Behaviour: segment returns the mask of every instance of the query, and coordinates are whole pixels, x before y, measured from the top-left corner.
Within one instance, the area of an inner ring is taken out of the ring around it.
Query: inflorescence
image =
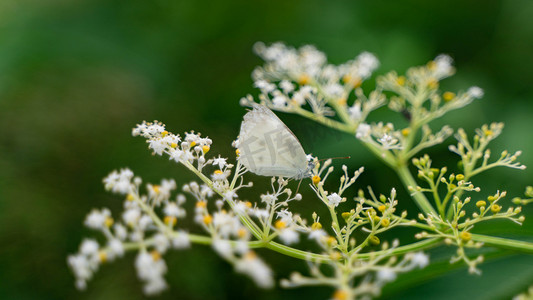
[[[68,263],[75,275],[77,288],[84,289],[101,264],[120,258],[128,251],[136,251],[135,266],[145,294],[157,294],[168,287],[164,277],[168,270],[163,256],[171,249],[187,249],[193,244],[209,245],[240,274],[248,275],[261,289],[275,286],[273,271],[255,250],[261,247],[308,262],[309,275],[295,273],[280,282],[283,287],[323,285],[334,288],[333,299],[355,299],[378,296],[385,284],[394,281],[399,274],[427,266],[430,258],[421,251],[439,244],[452,245],[458,249],[450,262],[464,261],[472,273],[480,273],[478,266],[484,256],[470,257],[465,249],[484,247],[483,239],[473,233],[476,224],[496,219],[505,219],[521,224],[524,220],[520,206],[504,208],[507,191],[496,191],[485,199],[476,195],[481,189],[471,180],[475,175],[499,166],[521,169],[526,167],[515,161],[521,152],[511,154],[505,151],[494,161],[487,145],[501,133],[504,124],[483,125],[470,141],[462,128],[455,135],[458,143],[448,148],[459,156],[460,170],[449,174],[447,166],[435,167],[428,154],[414,159],[422,150],[444,142],[455,131],[447,125],[434,132],[429,123],[450,111],[461,108],[484,95],[479,87],[472,87],[463,92],[440,91],[439,81],[455,73],[450,56],[440,55],[426,65],[409,69],[404,76],[393,72],[377,78],[377,88],[365,94],[361,86],[379,65],[377,58],[366,51],[342,65],[329,65],[325,55],[310,45],[297,49],[278,43],[269,46],[259,43],[253,48],[266,63],[253,71],[254,84],[260,91],[258,101],[274,110],[297,114],[327,126],[350,134],[396,172],[420,210],[417,220],[407,218],[407,211],[397,212],[397,203],[411,199],[397,199],[396,189],[392,188],[388,196],[374,194],[373,190],[348,193],[365,169],[361,168],[350,174],[344,165],[336,190],[327,190],[325,182],[337,175],[330,159],[322,162],[310,156],[315,165],[309,185],[318,199],[304,199],[312,205],[322,205],[324,213],[302,216],[291,208],[291,201],[302,201],[302,195],[291,189],[288,178],[272,177],[269,190],[258,192],[255,199],[242,199],[240,190],[254,187],[246,170],[239,161],[239,149],[233,159],[211,154],[212,140],[192,131],[181,135],[170,133],[160,121],[144,122],[133,129],[132,135],[144,137],[153,155],[164,156],[188,169],[197,176],[198,180],[179,185],[172,179],[164,179],[158,184],[146,184],[129,169],[114,171],[104,179],[105,188],[124,199],[123,211],[115,217],[108,208],[95,209],[86,216],[85,226],[100,232],[107,240],[102,244],[93,239],[83,239],[78,252],[68,257]],[[409,125],[402,128],[387,122],[368,123],[367,115],[383,106],[406,117]],[[398,240],[382,241],[382,232],[413,226],[424,230],[415,235],[420,241],[402,246]],[[527,187],[524,198],[516,197],[511,201],[517,205],[525,205],[533,201],[533,188]],[[303,239],[313,241],[316,247],[310,252],[299,248]],[[418,170],[419,185],[407,168],[410,161]],[[189,229],[182,225],[184,218],[192,218],[197,226]],[[250,95],[241,99],[241,105],[249,105],[256,100]],[[195,209],[188,211],[186,203],[192,201]]]

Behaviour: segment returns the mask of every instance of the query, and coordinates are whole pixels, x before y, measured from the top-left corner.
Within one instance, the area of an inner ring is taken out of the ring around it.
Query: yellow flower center
[[[158,251],[154,250],[150,252],[151,255],[153,260],[156,261],[160,260],[161,259],[161,255]]]
[[[208,225],[212,223],[213,219],[211,215],[207,214],[209,215],[205,215],[203,219],[204,224]]]
[[[311,227],[313,231],[314,230],[318,230],[322,228],[322,227],[321,223],[317,222],[314,222]]]
[[[333,300],[347,300],[348,298],[348,293],[346,291],[342,290],[336,290],[332,297]]]
[[[114,222],[113,218],[109,217],[107,217],[104,223],[107,228],[108,226],[108,228],[112,226]]]
[[[300,75],[300,76],[298,80],[298,83],[301,85],[305,85],[310,83],[311,79],[308,74],[304,74]]]
[[[443,93],[443,96],[442,96],[444,100],[445,101],[447,102],[453,100],[455,97],[456,96],[455,93],[447,91],[448,92]]]
[[[406,78],[404,76],[400,76],[396,79],[396,83],[401,86],[405,85],[406,81]]]
[[[466,231],[464,231],[460,233],[460,237],[462,241],[466,242],[470,240],[472,236],[470,235],[472,234]]]
[[[158,185],[154,185],[153,187],[153,191],[157,194],[159,194],[160,190],[160,186]]]
[[[173,216],[165,216],[164,221],[165,224],[173,226],[177,223],[177,218]]]
[[[98,256],[99,260],[103,263],[105,263],[107,260],[107,253],[104,251],[99,251]]]
[[[280,220],[279,220],[275,222],[275,228],[279,230],[282,229],[284,229],[286,227],[286,223],[284,221]]]

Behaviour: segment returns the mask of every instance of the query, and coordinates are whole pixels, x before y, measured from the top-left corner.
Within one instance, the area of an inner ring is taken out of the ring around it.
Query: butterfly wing
[[[299,141],[286,125],[269,109],[263,105],[253,104],[253,110],[248,112],[244,117],[241,127],[238,147],[240,151],[240,161],[247,169],[256,174],[264,176],[299,177],[307,168],[307,162],[306,155]]]

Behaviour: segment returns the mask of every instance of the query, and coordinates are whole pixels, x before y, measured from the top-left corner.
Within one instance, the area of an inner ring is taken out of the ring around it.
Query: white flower
[[[283,243],[288,245],[291,244],[296,243],[299,241],[299,237],[298,233],[294,230],[287,228],[282,230],[281,229],[279,236]]]
[[[176,197],[176,201],[178,205],[181,205],[185,203],[186,199],[186,197],[182,194],[178,194]]]
[[[385,267],[385,268],[380,269],[377,273],[377,278],[379,281],[386,282],[390,282],[395,280],[397,276],[393,269]]]
[[[310,45],[305,45],[300,48],[300,54],[302,58],[304,65],[312,67],[317,67],[323,65],[327,60],[326,55],[322,52],[318,50],[314,46]]]
[[[307,99],[311,97],[314,92],[313,88],[312,87],[308,85],[303,85],[305,86],[301,86],[299,90],[293,94],[292,100],[295,102],[300,106],[305,104]]]
[[[162,132],[165,131],[165,125],[157,121],[152,122],[148,123],[144,121],[143,122],[142,124],[137,124],[136,129],[135,127],[132,131],[132,135],[134,136],[138,136],[140,135],[146,138],[150,138],[157,137],[161,136]]]
[[[282,80],[279,84],[279,85],[282,89],[284,93],[289,93],[293,91],[294,90],[294,86],[291,82],[286,80]]]
[[[88,227],[94,229],[103,229],[105,226],[106,219],[109,218],[111,214],[109,210],[104,208],[100,211],[101,210],[93,209],[91,212],[86,218],[84,224]]]
[[[277,196],[274,194],[267,193],[266,195],[264,194],[260,195],[261,201],[269,205],[273,205],[276,201],[277,200]]]
[[[190,144],[194,142],[194,143],[199,144],[201,139],[199,135],[191,131],[190,133],[185,133],[185,137],[184,140],[187,144],[187,147],[190,147]]]
[[[356,60],[358,64],[358,74],[362,79],[369,77],[374,70],[379,66],[379,62],[377,58],[372,54],[368,52],[364,52],[360,54],[359,55]]]
[[[164,290],[167,286],[163,276],[167,272],[167,268],[164,260],[159,257],[155,258],[150,254],[145,251],[141,251],[138,255],[135,262],[135,266],[137,270],[137,274],[140,279],[145,282],[143,289],[145,294],[150,295],[157,294]]]
[[[166,180],[168,179],[163,179],[159,188],[159,193],[161,197],[165,198],[169,198],[172,190],[176,189],[176,183],[174,179]]]
[[[263,92],[265,93],[269,93],[275,90],[276,86],[264,80],[258,80],[254,82],[254,86],[258,88]]]
[[[93,239],[85,239],[80,246],[80,253],[87,256],[92,256],[98,254],[99,248],[99,244]]]
[[[190,242],[189,234],[183,231],[178,231],[177,235],[173,237],[171,241],[172,243],[173,248],[178,249],[184,249],[189,248],[191,243]]]
[[[325,78],[328,81],[338,81],[339,75],[338,69],[336,66],[332,65],[326,65],[322,70],[321,76]]]
[[[332,84],[328,84],[324,89],[325,94],[330,98],[339,98],[343,95],[344,91],[344,89],[340,84],[336,83],[330,83]]]
[[[384,145],[390,144],[392,142],[393,138],[391,135],[385,133],[382,137],[378,139],[379,142]]]
[[[484,93],[483,89],[480,88],[476,86],[472,86],[474,87],[470,87],[467,92],[468,95],[473,98],[479,99],[483,97]]]
[[[119,240],[123,241],[126,239],[127,235],[127,230],[122,224],[118,223],[113,226],[114,227],[115,235]]]
[[[183,161],[187,161],[190,162],[194,161],[195,158],[193,153],[189,150],[185,151],[182,154],[181,160]]]
[[[122,257],[124,254],[124,248],[122,242],[118,239],[112,239],[108,241],[108,246],[113,257],[115,256]]]
[[[382,145],[384,149],[400,149],[403,147],[399,144],[399,140],[391,135],[384,133],[381,138],[378,139],[378,143],[379,141]]]
[[[147,215],[142,215],[142,216],[139,220],[138,224],[140,229],[143,231],[145,231],[149,226],[153,224],[153,221],[151,217]]]
[[[232,254],[233,254],[230,242],[226,240],[215,239],[212,245],[212,246],[215,251],[222,257],[227,259],[231,258]]]
[[[169,153],[169,159],[174,161],[179,162],[184,160],[184,151],[183,151],[179,149],[171,149]]]
[[[92,277],[93,271],[95,267],[91,265],[91,264],[85,255],[70,255],[67,260],[68,263],[74,274],[76,278],[76,285],[77,289],[82,290],[86,289],[86,281]]]
[[[129,238],[131,241],[138,242],[142,241],[144,239],[144,235],[143,232],[137,230],[131,233]]]
[[[257,285],[262,288],[270,288],[274,286],[274,282],[271,269],[260,259],[252,252],[247,253],[243,259],[239,260],[235,265],[236,271],[247,275],[251,277]]]
[[[178,218],[179,217],[184,217],[185,215],[186,214],[184,209],[180,208],[176,203],[172,202],[168,202],[165,207],[163,211],[166,216],[170,216]]]
[[[284,209],[282,210],[277,212],[277,217],[288,226],[292,225],[294,221],[293,220],[293,214],[288,209]]]
[[[285,96],[281,94],[280,95],[276,95],[272,100],[273,106],[279,108],[284,108],[287,104],[287,100]]]
[[[223,158],[219,156],[218,158],[214,158],[212,164],[214,165],[218,165],[220,170],[221,170],[227,165],[226,158]]]
[[[360,139],[367,138],[370,134],[371,130],[371,126],[370,125],[365,123],[361,123],[358,127],[356,133],[356,138]]]
[[[413,254],[412,253],[411,262],[414,267],[422,268],[426,267],[429,263],[429,257],[425,254],[421,252],[417,252]]]
[[[161,233],[159,233],[153,236],[154,246],[160,254],[161,253],[165,253],[169,247],[170,245],[169,239],[163,234]]]
[[[294,93],[292,99],[294,102],[300,106],[304,104],[305,104],[306,100],[306,96],[305,94],[301,92],[301,88],[300,90]]]
[[[219,235],[224,238],[229,238],[231,234],[236,235],[240,226],[240,222],[238,217],[232,215],[222,211],[214,213],[213,218],[213,224],[218,230]]]
[[[167,288],[167,285],[163,278],[155,280],[149,281],[144,285],[143,290],[146,295],[156,295],[160,293]]]
[[[356,121],[360,119],[361,119],[362,113],[361,109],[361,105],[359,102],[355,102],[348,110],[350,117],[352,120]]]
[[[241,201],[237,203],[236,203],[234,207],[234,210],[237,214],[242,215],[246,214],[247,210],[248,212],[248,207],[245,202]]]
[[[245,241],[240,240],[236,242],[235,248],[235,252],[242,255],[248,253],[249,251],[249,247],[247,242]]]
[[[337,193],[333,193],[333,194],[327,196],[327,198],[329,202],[329,204],[335,206],[335,207],[339,205],[342,200],[342,199]]]
[[[150,147],[148,148],[153,150],[155,154],[160,155],[162,155],[164,151],[167,147],[168,145],[165,140],[158,138],[160,139],[153,139],[148,141],[149,146]]]
[[[270,214],[268,210],[264,209],[260,209],[256,208],[254,211],[254,214],[257,218],[262,219],[266,219],[268,218]]]
[[[132,179],[134,175],[132,171],[126,168],[127,169],[121,169],[120,172],[114,171],[107,176],[104,180],[105,189],[110,190],[114,193],[125,194],[129,193],[132,189],[131,179]]]
[[[206,184],[202,184],[200,187],[200,192],[202,196],[202,197],[206,197],[208,198],[214,195],[214,191],[207,185]]]
[[[434,59],[435,65],[434,76],[438,79],[440,79],[449,76],[453,73],[453,65],[452,67],[453,59],[449,56],[444,54],[440,54]]]
[[[322,229],[318,229],[316,230],[312,230],[309,234],[309,239],[315,240],[317,242],[321,242],[323,237],[326,237],[327,235],[326,231],[325,231]]]
[[[139,220],[141,216],[141,211],[137,208],[133,208],[125,210],[122,216],[123,219],[126,224],[131,226],[135,226]]]
[[[238,196],[235,192],[234,190],[228,190],[228,191],[224,193],[224,199],[227,200],[231,200],[231,201]]]
[[[230,174],[229,172],[223,172],[219,170],[216,170],[211,176],[212,180],[218,182],[218,184],[223,184],[223,183],[227,178]]]

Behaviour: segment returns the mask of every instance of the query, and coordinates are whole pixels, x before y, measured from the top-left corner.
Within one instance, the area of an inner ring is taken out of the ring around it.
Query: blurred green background
[[[237,134],[244,110],[237,101],[248,93],[256,94],[249,73],[262,61],[251,53],[255,41],[271,42],[282,41],[294,46],[313,44],[325,52],[332,63],[342,63],[365,50],[375,53],[382,62],[378,75],[394,69],[403,72],[410,66],[423,64],[440,53],[449,53],[456,61],[457,75],[443,82],[443,89],[462,90],[476,84],[485,89],[485,97],[460,111],[454,112],[438,122],[471,131],[485,122],[506,121],[505,133],[492,145],[496,153],[504,149],[525,151],[519,161],[533,167],[533,84],[533,2],[528,0],[474,1],[216,1],[16,0],[1,0],[0,5],[0,299],[142,299],[141,287],[135,275],[132,255],[102,267],[85,292],[75,291],[73,278],[66,264],[66,255],[76,252],[82,236],[98,236],[83,228],[83,220],[92,207],[110,207],[116,215],[121,209],[121,199],[105,192],[100,180],[114,169],[128,166],[148,183],[171,177],[182,183],[194,179],[186,170],[164,158],[151,156],[142,138],[131,138],[131,127],[143,120],[162,120],[171,132],[199,131],[213,139],[212,153],[229,156],[234,152],[230,145]],[[462,265],[451,266],[444,261],[451,249],[443,247],[430,251],[435,264],[422,271],[406,275],[385,289],[383,297],[389,299],[508,299],[533,283],[533,261],[532,256],[493,252],[482,266],[483,276],[470,276]],[[327,299],[332,293],[326,288],[260,291],[246,278],[237,274],[207,247],[195,246],[191,250],[167,253],[169,291],[152,299]],[[294,116],[279,114],[300,139],[306,150],[321,157],[352,155],[347,163],[351,169],[364,165],[366,170],[356,187],[372,184],[376,192],[386,193],[399,184],[395,176],[360,146],[352,137],[334,132]],[[475,183],[482,186],[481,198],[500,189],[508,190],[511,197],[521,195],[526,184],[533,184],[531,168],[524,171],[497,169],[477,178]],[[529,217],[521,228],[508,222],[499,222],[478,228],[476,232],[533,241],[533,212],[530,206],[525,212]],[[279,280],[295,270],[306,271],[303,262],[264,251],[259,251],[274,267]],[[430,151],[439,166],[455,164],[454,157],[444,146]],[[308,188],[301,188],[305,201],[297,205],[308,216],[316,203]],[[386,110],[380,110],[373,120],[392,120],[396,117]],[[414,232],[397,231],[390,237],[410,241]],[[404,201],[401,206],[416,217],[416,209]]]

